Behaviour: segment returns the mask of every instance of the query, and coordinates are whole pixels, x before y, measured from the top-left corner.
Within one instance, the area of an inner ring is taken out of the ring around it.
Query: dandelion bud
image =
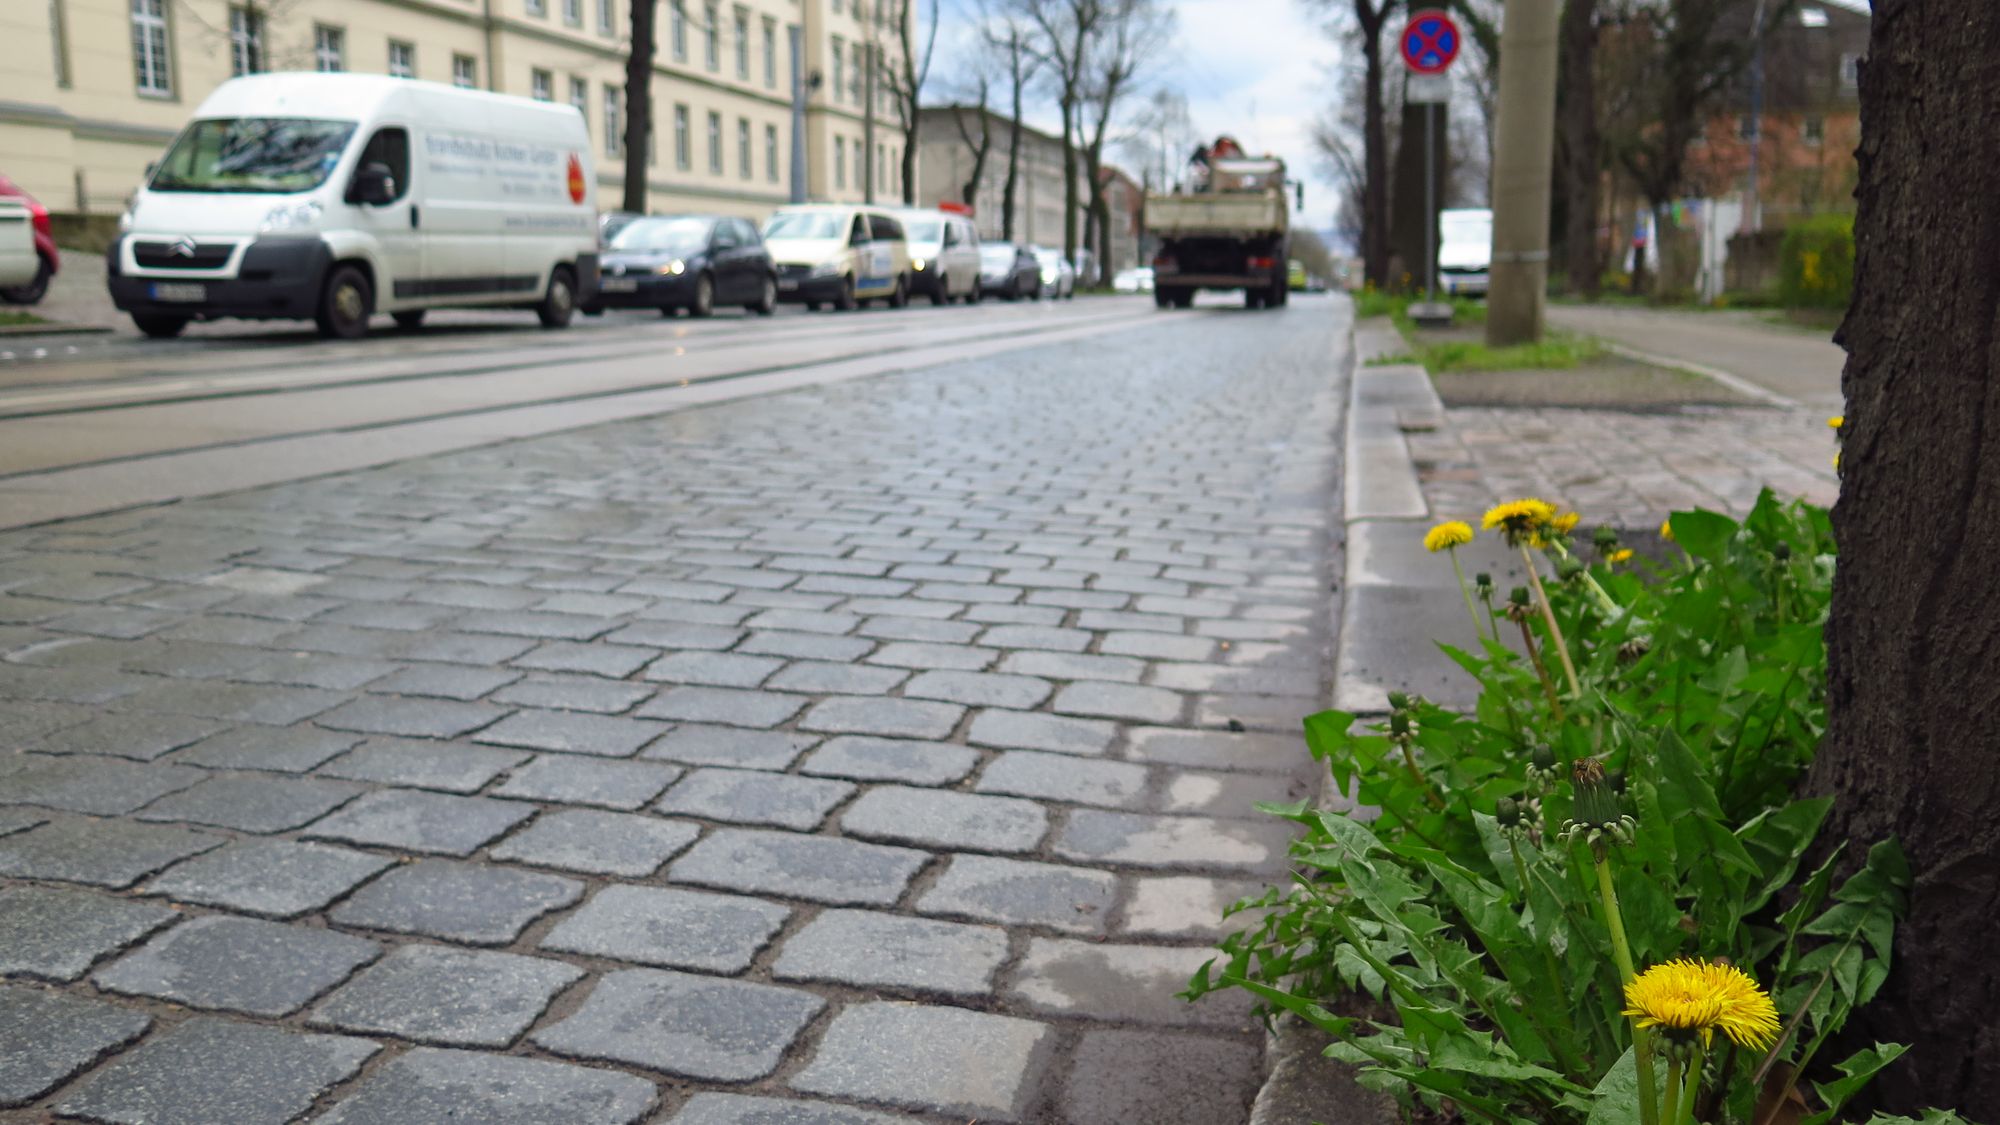
[[[1642,635],[1625,640],[1619,647],[1617,656],[1621,663],[1631,663],[1646,655],[1650,650],[1650,637]]]
[[[1541,771],[1548,771],[1554,769],[1556,759],[1553,749],[1546,745],[1537,745],[1530,754],[1531,767]]]
[[[1782,563],[1789,561],[1792,554],[1789,544],[1781,542],[1773,547],[1773,557],[1777,562]]]
[[[1497,801],[1495,814],[1497,822],[1502,829],[1509,829],[1517,826],[1521,822],[1522,813],[1519,803],[1512,797],[1502,797]]]
[[[1408,714],[1399,710],[1389,715],[1389,729],[1392,737],[1407,738],[1411,732],[1411,724]]]
[[[1481,571],[1474,575],[1474,585],[1480,592],[1482,596],[1490,596],[1494,588],[1493,578],[1490,573]]]
[[[1410,697],[1405,693],[1398,691],[1392,691],[1387,694],[1388,702],[1393,711],[1404,711],[1410,708]]]
[[[1510,605],[1526,609],[1531,607],[1531,599],[1529,589],[1524,586],[1516,586],[1511,589],[1508,598]]]
[[[1565,582],[1573,582],[1580,578],[1585,572],[1585,567],[1582,561],[1572,556],[1567,556],[1558,561],[1556,569],[1558,578]]]
[[[1618,532],[1613,528],[1606,526],[1600,526],[1593,532],[1593,542],[1597,550],[1603,554],[1608,554],[1617,547],[1619,540]]]
[[[1572,767],[1573,813],[1563,826],[1562,835],[1566,840],[1585,839],[1601,855],[1602,841],[1607,838],[1616,843],[1631,844],[1636,826],[1634,819],[1623,812],[1616,789],[1600,762],[1593,757],[1578,758]]]

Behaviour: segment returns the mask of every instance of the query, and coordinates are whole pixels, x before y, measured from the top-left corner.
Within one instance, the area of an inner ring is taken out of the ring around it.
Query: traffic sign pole
[[[1444,89],[1423,91],[1425,122],[1424,176],[1425,182],[1425,316],[1413,310],[1411,315],[1421,323],[1432,320],[1449,324],[1449,308],[1437,307],[1437,240],[1439,215],[1436,196],[1436,116],[1438,104],[1449,97],[1445,77],[1458,54],[1463,36],[1454,18],[1438,8],[1413,12],[1399,40],[1399,50],[1412,77],[1406,84],[1406,96],[1417,83],[1444,85]]]

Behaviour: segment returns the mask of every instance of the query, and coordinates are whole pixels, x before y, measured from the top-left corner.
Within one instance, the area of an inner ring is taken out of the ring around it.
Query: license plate
[[[783,291],[796,291],[799,287],[799,283],[796,279],[786,278],[781,278],[778,284],[779,289]]]
[[[625,278],[607,278],[600,281],[600,290],[606,292],[634,292],[637,288],[637,279]]]
[[[206,300],[206,286],[198,283],[153,283],[150,288],[151,295],[154,300],[165,302],[201,302]]]

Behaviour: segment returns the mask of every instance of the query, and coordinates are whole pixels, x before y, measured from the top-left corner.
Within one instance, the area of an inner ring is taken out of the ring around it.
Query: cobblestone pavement
[[[1287,833],[1251,803],[1304,796],[1311,773],[1296,723],[1324,700],[1344,305],[1301,301],[1282,313],[1185,313],[1136,331],[959,366],[751,400],[309,482],[0,535],[0,1107],[0,1116],[159,1123],[734,1123],[1035,1122],[1216,1125],[1242,1119],[1261,1074],[1261,1038],[1241,997],[1173,998],[1216,936],[1219,906],[1282,870]]]
[[[1672,511],[1700,507],[1741,514],[1767,485],[1780,495],[1831,506],[1839,487],[1832,461],[1837,447],[1823,412],[1759,408],[1688,408],[1667,414],[1603,410],[1460,408],[1446,410],[1445,424],[1433,432],[1406,435],[1431,510],[1442,518],[1474,519],[1496,501],[1531,495],[1561,502],[1584,514],[1586,522],[1639,529],[1656,527]]]

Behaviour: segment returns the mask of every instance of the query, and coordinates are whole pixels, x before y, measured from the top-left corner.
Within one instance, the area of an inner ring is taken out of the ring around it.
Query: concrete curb
[[[89,335],[109,334],[115,330],[111,326],[90,324],[66,324],[52,323],[20,325],[0,325],[0,338],[13,338],[47,336]]]

